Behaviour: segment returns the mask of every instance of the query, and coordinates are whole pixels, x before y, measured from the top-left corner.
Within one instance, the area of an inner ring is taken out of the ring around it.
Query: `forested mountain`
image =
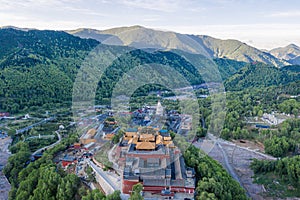
[[[271,54],[280,59],[283,59],[288,61],[289,63],[294,64],[300,64],[300,47],[294,44],[291,44],[285,47],[281,47],[273,49],[270,52]]]
[[[257,63],[253,64],[249,64],[242,68],[235,74],[225,81],[225,85],[226,89],[231,90],[242,90],[246,88],[261,88],[271,86],[278,86],[285,85],[292,82],[298,81],[300,78],[299,70],[300,68],[299,66],[290,66],[284,67],[280,69],[273,66],[266,65],[261,63]]]
[[[84,60],[95,47],[99,46],[107,48],[107,50],[121,53],[119,57],[111,64],[99,81],[96,99],[96,103],[108,103],[114,86],[122,76],[136,66],[152,63],[167,65],[179,72],[192,85],[200,84],[204,82],[205,77],[218,75],[210,71],[216,66],[223,80],[227,80],[225,86],[230,90],[240,90],[244,88],[252,87],[275,86],[287,84],[294,81],[299,80],[299,66],[294,66],[284,67],[280,69],[267,65],[259,63],[255,64],[249,64],[225,58],[216,58],[212,60],[202,55],[189,53],[178,50],[166,51],[152,50],[146,49],[142,50],[121,46],[112,46],[101,44],[97,41],[92,39],[82,39],[61,31],[18,30],[11,28],[2,28],[0,31],[0,43],[1,47],[0,52],[0,110],[12,112],[16,112],[30,108],[33,109],[37,106],[42,106],[46,108],[55,104],[61,106],[70,106],[71,102],[73,85],[76,75]],[[147,84],[137,92],[141,94],[144,94],[156,88]],[[198,64],[203,73],[199,74],[195,67],[184,58],[186,57],[194,60],[193,62]],[[109,33],[114,33],[119,31],[119,29],[112,29]],[[210,77],[210,80],[215,80],[215,77]],[[178,82],[175,77],[174,83]]]
[[[248,62],[252,62],[256,61],[277,66],[278,68],[289,63],[285,61],[277,58],[267,52],[265,52],[250,46],[237,40],[221,40],[209,36],[199,35],[188,35],[172,32],[168,32],[150,29],[139,26],[132,26],[130,27],[122,27],[99,31],[100,30],[88,29],[80,29],[68,31],[71,34],[84,38],[92,38],[104,43],[131,46],[138,48],[151,47],[159,48],[168,50],[173,49],[178,49],[195,53],[200,53],[206,56],[209,56],[213,58],[228,58],[234,60]]]
[[[9,28],[0,30],[0,44],[1,48],[0,53],[0,92],[1,110],[16,112],[29,107],[40,106],[47,106],[48,103],[63,103],[66,101],[70,101],[70,97],[72,88],[72,81],[74,80],[77,70],[80,66],[83,59],[89,51],[100,43],[94,40],[84,40],[61,31],[41,31],[35,30],[23,31]]]
[[[191,85],[203,83],[203,78],[191,64],[180,55],[181,53],[169,51],[146,51],[124,47],[102,45],[98,41],[90,39],[82,39],[60,31],[19,30],[10,28],[4,29],[0,29],[0,43],[1,47],[0,54],[0,109],[6,111],[13,112],[17,112],[21,110],[33,109],[37,106],[43,106],[46,108],[54,104],[61,105],[70,105],[73,85],[77,73],[87,55],[98,45],[106,48],[111,51],[118,52],[127,52],[115,60],[105,73],[105,76],[100,79],[96,99],[99,103],[106,102],[111,95],[112,88],[125,73],[136,66],[151,63],[155,63],[164,65],[168,65],[173,68],[185,77]],[[245,65],[245,63],[224,59],[220,59],[210,60],[203,56],[195,54],[191,55],[201,66],[204,77],[208,74],[213,65],[217,64],[219,70],[223,79],[227,78],[233,74],[239,69]],[[152,87],[146,86],[140,91],[143,93],[147,92]],[[174,76],[174,83],[178,81]]]

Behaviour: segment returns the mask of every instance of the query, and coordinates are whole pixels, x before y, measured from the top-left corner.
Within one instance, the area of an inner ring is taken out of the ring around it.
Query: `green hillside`
[[[298,71],[300,66],[288,67],[284,67],[280,69],[273,66],[266,65],[261,63],[255,64],[249,64],[241,69],[227,80],[226,79],[225,85],[226,89],[234,91],[237,90],[242,90],[246,88],[257,88],[262,87],[260,88],[271,86],[278,86],[285,85],[289,83],[294,82],[300,79],[300,75]]]
[[[229,40],[223,40],[204,35],[190,35],[177,33],[168,31],[164,31],[147,28],[140,26],[130,26],[128,27],[121,27],[104,30],[86,29],[81,29],[66,31],[69,33],[84,38],[92,38],[107,44],[115,44],[135,47],[136,48],[142,48],[149,47],[167,50],[177,49],[194,53],[199,53],[211,58],[225,58],[250,63],[255,61],[274,65],[278,67],[281,67],[289,63],[287,61],[277,58],[268,52],[262,51],[256,48],[237,40],[227,39]]]
[[[89,51],[93,49],[99,42],[92,40],[86,40],[75,37],[60,31],[36,31],[38,30],[23,31],[12,29],[0,29],[0,43],[1,47],[0,58],[0,109],[12,112],[14,112],[36,106],[51,106],[47,103],[63,103],[70,100],[72,85],[72,81],[74,80],[77,70],[80,66],[82,61]]]
[[[97,45],[101,45],[98,41],[90,39],[82,39],[60,31],[42,31],[34,30],[24,31],[13,29],[0,29],[0,43],[1,47],[0,62],[0,110],[8,111],[14,113],[19,111],[41,107],[47,108],[54,105],[61,106],[70,106],[72,94],[73,83],[79,68],[86,57]],[[107,50],[116,53],[127,52],[114,61],[100,80],[96,98],[97,102],[101,103],[111,96],[111,92],[114,86],[123,75],[135,66],[151,63],[155,63],[164,65],[168,65],[173,68],[181,74],[192,84],[202,84],[203,80],[195,68],[182,57],[173,52],[155,51],[156,52],[137,50],[133,50],[127,47],[109,46],[104,46]],[[209,68],[207,60],[203,57],[199,57],[200,63],[207,68]],[[143,93],[150,91],[146,86],[142,92]],[[174,76],[174,83],[178,82]]]
[[[109,103],[112,91],[116,84],[124,74],[137,66],[153,63],[170,66],[183,76],[191,85],[196,85],[208,80],[219,80],[218,76],[218,72],[213,70],[218,69],[221,77],[225,82],[226,88],[230,90],[240,90],[253,87],[280,86],[299,80],[299,67],[295,66],[284,67],[281,69],[262,64],[249,64],[223,58],[218,58],[211,60],[200,55],[188,53],[178,50],[166,51],[142,50],[121,46],[109,46],[100,44],[98,41],[91,39],[82,39],[61,31],[49,31],[29,30],[25,31],[8,28],[0,30],[0,43],[1,47],[0,54],[0,110],[16,113],[17,112],[40,107],[48,108],[54,105],[59,106],[70,106],[71,102],[73,85],[76,75],[84,60],[95,47],[99,45],[107,50],[120,55],[105,72],[103,77],[99,78],[98,88],[96,94],[96,103]],[[144,95],[152,90],[163,89],[162,86],[146,85],[138,90],[137,94]],[[181,82],[177,77],[172,77],[171,79],[175,85]],[[154,83],[161,78],[156,76],[152,77]],[[194,66],[185,59],[187,58],[198,66]],[[146,67],[142,73],[147,75],[147,69]],[[200,75],[196,68],[201,70]]]

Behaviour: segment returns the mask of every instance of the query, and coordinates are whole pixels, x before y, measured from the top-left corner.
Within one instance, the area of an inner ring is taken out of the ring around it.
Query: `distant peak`
[[[30,28],[22,28],[14,26],[9,25],[7,26],[1,26],[0,29],[13,29],[23,31],[34,30],[36,29]]]
[[[129,28],[146,28],[140,25],[132,25],[134,26],[129,26]]]
[[[287,46],[285,47],[291,48],[295,48],[299,49],[299,46],[296,45],[292,43]]]
[[[9,29],[7,28],[17,29],[18,27],[7,25],[9,26],[1,26],[0,29]]]
[[[126,26],[113,28],[110,30],[115,29],[126,29],[130,30],[135,29],[144,29],[145,27],[138,25],[134,25],[132,26]]]

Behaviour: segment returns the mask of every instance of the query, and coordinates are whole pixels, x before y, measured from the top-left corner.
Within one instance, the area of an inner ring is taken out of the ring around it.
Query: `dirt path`
[[[275,159],[275,158],[245,147],[241,147],[233,143],[215,138],[216,139],[210,140],[205,140],[201,143],[195,143],[195,146],[207,152],[209,156],[216,160],[220,162],[229,173],[240,183],[242,187],[244,187],[251,198],[257,200],[263,200],[264,198],[260,195],[264,190],[262,186],[252,182],[253,171],[249,168],[253,158],[260,159]]]
[[[8,199],[8,194],[11,188],[11,186],[7,179],[2,172],[2,168],[6,165],[9,157],[11,155],[9,151],[8,150],[9,145],[11,144],[12,140],[10,137],[8,137],[4,139],[0,139],[0,177],[0,200],[4,200]]]

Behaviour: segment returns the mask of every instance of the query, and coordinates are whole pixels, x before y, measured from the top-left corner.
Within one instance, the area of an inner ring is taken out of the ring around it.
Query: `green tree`
[[[139,183],[135,185],[134,185],[132,189],[132,192],[130,196],[129,200],[142,200],[144,199],[141,194],[141,193],[143,189],[143,185]]]

